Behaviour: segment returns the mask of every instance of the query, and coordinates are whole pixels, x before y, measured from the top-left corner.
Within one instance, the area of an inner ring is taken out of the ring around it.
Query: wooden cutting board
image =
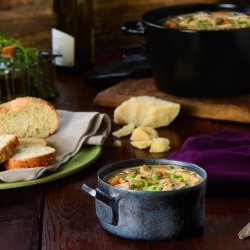
[[[189,98],[177,96],[162,92],[156,89],[152,78],[148,78],[146,79],[132,79],[124,80],[117,84],[113,86],[98,93],[94,100],[94,104],[102,106],[111,107],[116,107],[126,100],[134,96],[142,96],[144,95],[153,96],[179,103],[181,104],[181,114],[184,115],[203,118],[241,122],[246,123],[250,123],[250,94],[242,96],[221,98]]]

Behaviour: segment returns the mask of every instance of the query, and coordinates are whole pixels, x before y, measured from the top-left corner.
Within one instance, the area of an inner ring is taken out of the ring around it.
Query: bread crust
[[[9,139],[0,149],[0,163],[4,162],[5,161],[12,155],[14,151],[17,147],[19,143],[17,136],[13,135],[6,135],[11,137]],[[0,135],[0,141],[5,137],[7,136],[5,135]]]
[[[25,168],[44,167],[49,166],[55,163],[56,155],[56,151],[54,150],[53,152],[47,153],[39,156],[29,157],[31,158],[14,159],[10,158],[6,161],[4,165],[6,170],[15,169]]]
[[[0,112],[5,113],[6,113],[12,110],[17,110],[21,109],[27,105],[27,104],[32,102],[36,102],[41,104],[50,106],[52,109],[56,111],[55,107],[52,104],[45,100],[39,98],[26,96],[27,97],[20,97],[5,103],[1,104],[0,107]],[[59,120],[59,117],[58,118]]]
[[[55,117],[54,116],[55,124],[53,124],[53,130],[48,132],[47,133],[46,135],[41,138],[46,138],[50,135],[54,133],[59,127],[59,115],[57,111],[54,106],[50,103],[42,99],[34,97],[20,97],[11,101],[4,103],[0,105],[0,114],[3,116],[7,116],[10,114],[21,112],[27,105],[36,103],[42,106],[46,106],[54,113]],[[19,135],[17,131],[11,131],[11,129],[7,129],[1,130],[0,128],[0,133],[11,133],[16,134],[21,137],[23,135],[25,135],[25,137],[39,137],[41,136],[36,136],[34,135],[30,136],[28,135],[26,136],[24,131],[20,134]]]

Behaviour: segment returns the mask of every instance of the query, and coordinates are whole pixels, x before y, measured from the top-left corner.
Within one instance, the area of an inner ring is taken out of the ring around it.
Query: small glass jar
[[[5,102],[13,99],[17,97],[25,96],[28,94],[28,90],[30,87],[30,83],[28,75],[28,72],[26,68],[9,68],[4,65],[5,64],[0,64],[0,102]]]
[[[55,74],[54,57],[48,53],[41,52],[38,54],[38,58],[37,62],[32,65],[20,67],[21,66],[16,67],[12,65],[10,67],[5,60],[0,60],[0,103],[3,102],[9,101],[18,97],[29,96],[39,97],[45,99],[53,99],[57,94],[56,89],[54,84]]]

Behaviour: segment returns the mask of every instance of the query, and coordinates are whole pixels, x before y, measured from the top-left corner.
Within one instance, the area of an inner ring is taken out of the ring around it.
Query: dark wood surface
[[[123,101],[127,100],[132,97],[137,96],[152,96],[176,102],[181,104],[181,114],[194,117],[214,119],[218,120],[235,121],[241,122],[250,123],[250,95],[238,96],[219,98],[191,98],[180,96],[172,95],[161,91],[156,88],[153,78],[134,78],[124,80],[98,93],[93,102],[97,105],[114,108],[121,104]]]
[[[54,182],[41,185],[13,190],[0,190],[0,249],[8,250],[45,249],[51,250],[60,249],[102,249],[112,250],[127,249],[131,250],[136,249],[161,249],[224,250],[243,250],[250,249],[250,239],[240,240],[237,235],[241,228],[249,222],[250,216],[250,200],[249,193],[243,193],[234,186],[229,186],[223,193],[220,187],[207,195],[206,210],[206,222],[203,234],[189,239],[172,241],[137,241],[120,238],[112,235],[102,229],[95,214],[94,200],[80,190],[82,182],[92,187],[97,186],[96,173],[101,167],[108,163],[131,158],[148,157],[167,157],[167,153],[157,154],[150,154],[145,150],[134,149],[130,146],[128,138],[124,138],[122,148],[115,148],[111,145],[114,139],[110,136],[104,145],[101,157],[93,164],[81,172]],[[93,105],[93,99],[101,88],[97,85],[85,83],[81,75],[68,75],[59,73],[56,80],[59,96],[55,103],[57,108],[76,111],[88,111],[95,110],[108,113],[112,119],[113,108],[106,108]],[[177,150],[188,136],[207,133],[225,128],[242,131],[250,131],[250,125],[231,122],[221,122],[205,119],[191,118],[179,116],[170,126],[159,129],[159,135],[168,137],[172,143],[171,151]],[[113,123],[113,130],[118,127]]]
[[[102,229],[95,214],[94,200],[80,190],[82,182],[94,188],[97,184],[96,173],[101,167],[111,162],[132,158],[147,157],[167,157],[167,154],[150,154],[145,150],[134,149],[130,146],[128,138],[123,138],[123,148],[114,148],[112,144],[114,139],[110,136],[103,147],[101,157],[88,168],[81,172],[57,181],[36,186],[17,189],[0,191],[0,250],[15,250],[46,249],[50,250],[65,249],[107,250],[168,249],[173,250],[177,249],[208,250],[243,250],[250,249],[250,239],[238,240],[237,232],[250,220],[250,202],[249,193],[238,190],[236,186],[222,187],[207,187],[213,191],[208,192],[206,206],[206,223],[203,235],[184,240],[155,242],[143,241],[134,241],[120,238],[112,235]],[[20,39],[27,45],[46,50],[50,50],[50,30],[53,24],[52,11],[52,0],[0,0],[0,30]],[[139,18],[145,11],[163,4],[170,4],[193,2],[202,2],[194,0],[187,1],[183,0],[158,0],[138,1],[131,0],[107,1],[94,0],[96,36],[96,50],[109,50],[115,47],[120,49],[129,44],[138,43],[137,39],[120,34],[120,27],[125,21]],[[70,75],[59,73],[56,80],[59,96],[55,102],[57,108],[75,111],[95,111],[106,112],[112,119],[113,113],[113,108],[107,108],[93,105],[93,101],[96,95],[103,87],[86,83],[81,75]],[[207,133],[225,128],[242,131],[250,131],[250,125],[231,122],[220,122],[206,119],[191,118],[180,116],[168,127],[159,129],[159,134],[170,138],[172,145],[171,151],[179,149],[184,141],[188,136]],[[116,130],[117,126],[113,124],[112,130]],[[203,2],[218,2],[212,0]]]

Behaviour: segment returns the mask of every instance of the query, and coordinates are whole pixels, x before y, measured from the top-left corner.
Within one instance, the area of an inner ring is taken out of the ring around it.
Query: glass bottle
[[[92,0],[53,0],[53,9],[55,20],[54,28],[52,30],[52,53],[56,55],[63,55],[56,58],[55,63],[58,67],[75,71],[83,71],[90,68],[94,58],[93,53],[94,53],[93,48],[93,15]]]

